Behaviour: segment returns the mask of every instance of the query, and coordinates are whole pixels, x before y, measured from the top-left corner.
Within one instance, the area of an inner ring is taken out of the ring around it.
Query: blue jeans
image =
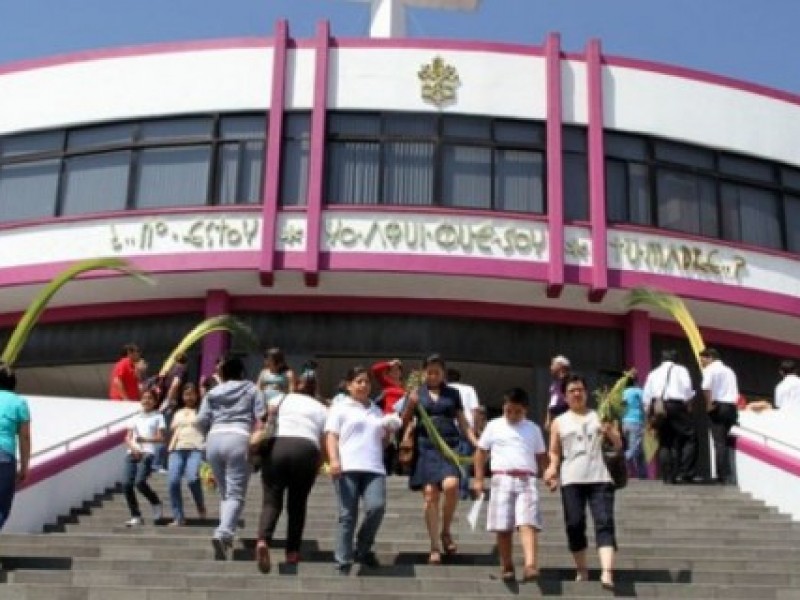
[[[184,475],[198,511],[203,513],[205,509],[203,492],[199,475],[199,471],[202,460],[202,452],[198,450],[174,450],[169,455],[169,490],[173,519],[182,522],[185,518],[181,489],[181,481]]]
[[[0,450],[0,530],[2,529],[9,516],[14,498],[16,486],[17,464],[15,457],[8,453]]]
[[[626,442],[626,446],[625,457],[629,473],[633,473],[638,478],[643,479],[647,479],[647,470],[644,455],[643,439],[644,433],[644,428],[642,424],[631,422],[623,422],[623,430]]]
[[[352,564],[354,556],[353,545],[358,514],[359,499],[363,498],[365,515],[356,537],[355,556],[363,556],[370,552],[385,513],[386,497],[386,476],[377,473],[352,471],[343,473],[340,477],[334,480],[334,484],[338,502],[339,514],[334,556],[338,566],[347,566]]]
[[[124,489],[125,498],[129,508],[130,513],[132,517],[141,517],[141,513],[135,491],[138,490],[148,501],[153,507],[161,504],[160,500],[156,493],[149,486],[148,481],[152,468],[153,458],[153,454],[145,454],[138,460],[133,460],[130,454],[126,456],[127,476],[127,480]]]
[[[468,466],[463,469],[464,476],[460,478],[459,485],[459,494],[461,499],[465,500],[470,498],[470,492],[471,488],[470,483],[471,478],[470,475],[471,466]],[[473,456],[476,450],[466,438],[462,437],[459,443],[458,450],[459,455],[464,456]]]

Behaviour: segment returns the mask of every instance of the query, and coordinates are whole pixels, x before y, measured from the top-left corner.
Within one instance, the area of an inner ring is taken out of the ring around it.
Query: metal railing
[[[36,452],[30,457],[34,459],[50,453],[63,447],[65,453],[70,451],[75,443],[102,432],[108,435],[112,433],[111,429],[120,424],[132,418],[136,414],[135,412],[128,415],[124,416],[85,432],[83,432],[73,437]]]
[[[734,429],[734,434],[736,433],[736,429],[740,430],[751,436],[754,436],[760,439],[763,444],[768,447],[774,447],[773,444],[777,444],[786,448],[796,453],[800,456],[800,446],[795,445],[784,441],[762,431],[756,430],[750,427],[738,425]]]

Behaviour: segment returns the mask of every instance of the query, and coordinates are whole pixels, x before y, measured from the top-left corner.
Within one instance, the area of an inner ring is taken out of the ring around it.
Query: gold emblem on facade
[[[423,65],[418,74],[422,85],[421,95],[424,100],[440,107],[455,100],[457,87],[461,84],[456,67],[447,64],[441,57],[437,56],[429,64]]]

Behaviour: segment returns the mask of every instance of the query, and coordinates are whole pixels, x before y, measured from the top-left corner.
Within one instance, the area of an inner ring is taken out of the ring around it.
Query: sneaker
[[[161,504],[152,505],[153,519],[154,523],[163,519],[163,508]]]
[[[348,563],[341,564],[337,563],[334,568],[336,574],[342,576],[349,576],[351,572],[352,565]]]
[[[368,552],[364,553],[357,553],[355,557],[355,561],[359,563],[363,566],[370,568],[376,568],[380,567],[380,563],[376,556],[374,552]]]
[[[214,559],[218,561],[224,561],[228,560],[228,551],[231,546],[231,542],[226,541],[220,538],[212,538],[211,542],[214,552]]]
[[[143,525],[143,521],[141,517],[132,517],[132,518],[125,522],[126,527],[134,527]]]

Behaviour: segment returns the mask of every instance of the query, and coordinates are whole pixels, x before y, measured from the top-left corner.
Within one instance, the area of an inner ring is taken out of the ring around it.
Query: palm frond
[[[159,373],[160,377],[166,375],[173,366],[178,355],[184,353],[193,345],[208,334],[219,331],[226,331],[243,339],[248,346],[255,348],[259,343],[251,328],[238,319],[229,315],[220,315],[206,319],[197,325],[188,333],[184,337],[173,350],[164,363]]]
[[[673,317],[680,325],[686,335],[695,356],[699,364],[699,354],[705,346],[700,332],[691,314],[681,299],[672,294],[648,288],[634,288],[629,294],[627,303],[629,308],[642,305],[649,306],[663,310]]]
[[[0,359],[10,365],[15,363],[34,326],[52,298],[65,284],[79,275],[89,271],[100,270],[114,270],[131,276],[145,283],[154,284],[152,279],[123,259],[115,258],[96,258],[78,262],[61,273],[46,285],[30,304],[15,328],[4,349]]]
[[[603,421],[611,422],[620,420],[623,416],[625,411],[624,400],[624,392],[628,379],[636,372],[633,368],[624,373],[614,384],[609,390],[601,390],[599,395],[598,414],[599,418]]]

